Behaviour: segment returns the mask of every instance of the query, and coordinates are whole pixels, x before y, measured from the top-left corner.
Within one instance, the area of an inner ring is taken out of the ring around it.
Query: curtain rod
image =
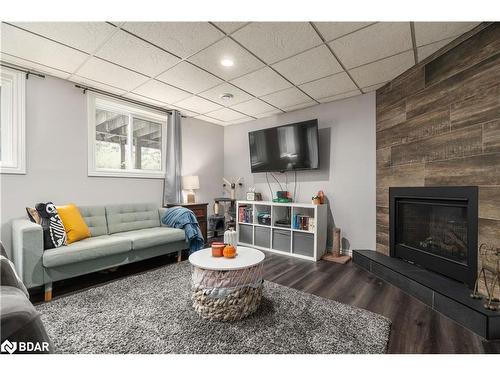
[[[28,79],[30,74],[41,78],[45,78],[45,75],[29,70],[26,69],[13,64],[1,62],[0,60],[0,66],[8,68],[22,72],[26,74],[26,78]]]
[[[152,109],[157,111],[166,113],[171,114],[172,110],[146,103],[135,100],[102,90],[94,88],[88,86],[84,86],[79,84],[75,84],[76,88],[82,89],[84,94],[88,91],[97,93],[117,99],[121,100]]]

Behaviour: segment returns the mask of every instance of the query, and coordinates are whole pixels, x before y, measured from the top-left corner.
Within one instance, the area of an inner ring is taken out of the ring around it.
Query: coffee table
[[[211,320],[220,321],[231,321],[243,319],[256,311],[262,298],[263,282],[263,261],[265,257],[264,253],[256,249],[238,246],[236,258],[212,257],[210,248],[200,250],[190,255],[189,260],[193,267],[192,274],[192,295],[193,307],[200,317]]]

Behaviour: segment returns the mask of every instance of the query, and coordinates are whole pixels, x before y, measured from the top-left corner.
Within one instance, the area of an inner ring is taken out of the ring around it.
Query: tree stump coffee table
[[[190,255],[189,260],[193,267],[192,276],[192,295],[193,307],[200,316],[205,319],[220,321],[231,321],[243,319],[256,311],[262,298],[263,280],[263,267],[264,253],[256,249],[239,246],[237,250],[237,256],[234,258],[212,257],[210,248],[198,251]]]

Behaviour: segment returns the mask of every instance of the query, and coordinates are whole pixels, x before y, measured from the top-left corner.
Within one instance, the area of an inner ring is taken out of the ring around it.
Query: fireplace
[[[478,187],[391,187],[389,191],[390,201],[390,255],[410,262],[464,283],[472,289],[477,273],[478,198]]]

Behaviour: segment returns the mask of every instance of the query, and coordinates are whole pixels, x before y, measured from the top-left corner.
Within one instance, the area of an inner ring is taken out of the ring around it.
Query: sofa
[[[39,314],[29,300],[28,292],[16,272],[12,263],[8,258],[1,243],[0,244],[0,341],[2,344],[0,353],[49,353],[53,352],[53,345],[46,331]]]
[[[57,281],[170,253],[176,253],[180,256],[181,252],[188,247],[183,230],[164,226],[161,222],[161,217],[167,208],[158,208],[155,204],[127,204],[96,206],[78,206],[79,210],[91,233],[91,237],[62,247],[44,250],[42,227],[26,219],[14,220],[12,224],[13,259],[17,271],[27,288],[31,288],[44,285],[45,301],[52,299],[52,282]]]

